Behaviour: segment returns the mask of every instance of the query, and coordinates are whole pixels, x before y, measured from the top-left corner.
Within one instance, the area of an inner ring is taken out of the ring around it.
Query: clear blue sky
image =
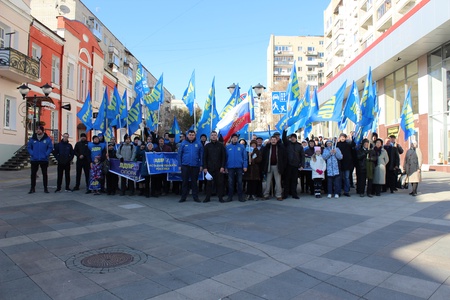
[[[164,86],[180,100],[194,69],[196,74],[196,102],[203,108],[213,78],[215,75],[216,97],[219,114],[230,95],[226,87],[233,83],[240,83],[241,93],[248,91],[249,87],[260,83],[266,86],[266,54],[270,35],[323,35],[323,12],[331,0],[287,0],[283,1],[263,0],[226,0],[131,0],[127,1],[111,0],[81,0],[157,79],[164,72]]]

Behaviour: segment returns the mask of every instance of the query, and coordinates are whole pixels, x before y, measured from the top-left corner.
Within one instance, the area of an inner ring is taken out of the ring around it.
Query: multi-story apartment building
[[[255,105],[255,114],[262,116],[261,120],[257,118],[256,123],[260,123],[260,121],[265,124],[257,124],[257,128],[267,128],[267,124],[274,125],[279,119],[274,117],[269,109],[271,100],[270,92],[275,91],[285,91],[288,85],[293,66],[295,61],[300,89],[302,95],[308,85],[312,91],[314,88],[321,87],[324,83],[323,73],[324,63],[324,57],[323,36],[277,36],[271,35],[267,51],[267,77],[268,93],[264,93],[260,99],[258,105]]]
[[[381,111],[379,118],[378,134],[383,138],[391,134],[398,135],[398,139],[405,148],[409,147],[399,126],[401,111],[407,92],[410,88],[416,132],[414,139],[418,141],[424,155],[424,163],[430,165],[439,170],[449,170],[450,146],[450,69],[449,65],[450,51],[450,2],[446,0],[361,0],[357,1],[332,1],[324,13],[325,17],[326,76],[329,80],[319,91],[319,102],[321,103],[332,96],[346,79],[348,87],[355,81],[361,93],[368,70],[371,66],[373,79],[377,84],[377,94]],[[347,47],[351,43],[353,47]]]

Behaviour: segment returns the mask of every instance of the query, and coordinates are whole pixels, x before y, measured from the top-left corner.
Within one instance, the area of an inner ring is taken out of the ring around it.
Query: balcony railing
[[[15,49],[9,48],[0,48],[0,67],[8,67],[13,70],[18,71],[30,77],[35,80],[39,79],[40,69],[40,65],[39,61],[26,55]]]

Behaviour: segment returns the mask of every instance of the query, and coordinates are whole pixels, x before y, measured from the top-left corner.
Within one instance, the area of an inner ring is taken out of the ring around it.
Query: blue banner
[[[175,173],[179,172],[178,161],[178,153],[174,152],[147,152],[146,157],[147,165],[149,174],[154,175],[152,174],[171,173]]]
[[[181,172],[179,173],[167,173],[167,180],[170,181],[182,181],[182,177]],[[198,180],[204,180],[204,172],[199,172]]]
[[[141,177],[140,170],[141,166],[141,162],[126,161],[122,163],[117,159],[110,159],[110,167],[109,171],[122,177],[124,177],[133,181],[138,182],[139,182],[145,179]]]

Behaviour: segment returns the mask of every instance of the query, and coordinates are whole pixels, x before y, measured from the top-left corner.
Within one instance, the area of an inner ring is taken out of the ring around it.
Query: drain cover
[[[115,267],[123,265],[128,264],[133,261],[133,256],[129,254],[125,253],[102,253],[100,254],[96,254],[86,257],[81,260],[81,264],[87,267],[98,268],[108,268]]]
[[[113,272],[119,269],[146,262],[147,258],[146,254],[140,251],[124,246],[115,246],[83,252],[73,256],[66,261],[66,265],[69,269],[86,273],[98,273],[100,274]]]

